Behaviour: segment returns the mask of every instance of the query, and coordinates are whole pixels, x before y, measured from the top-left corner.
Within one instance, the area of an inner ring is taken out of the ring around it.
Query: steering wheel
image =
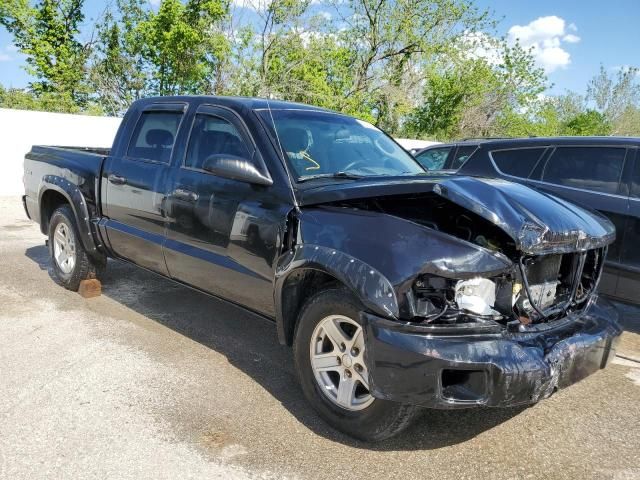
[[[350,170],[354,167],[358,165],[361,165],[365,167],[368,167],[367,162],[362,160],[357,160],[355,161],[354,161],[349,164],[342,169],[340,170],[346,171],[346,172]]]

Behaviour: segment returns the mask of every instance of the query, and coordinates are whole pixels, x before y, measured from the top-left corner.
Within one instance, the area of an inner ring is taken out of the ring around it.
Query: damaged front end
[[[452,408],[476,405],[505,406],[534,402],[606,365],[613,354],[620,331],[615,313],[596,294],[609,244],[616,238],[612,223],[597,214],[517,184],[495,180],[458,177],[391,183],[360,183],[356,187],[324,187],[301,194],[302,209],[297,221],[295,247],[282,258],[277,270],[277,286],[292,270],[307,268],[324,270],[353,290],[366,308],[362,315],[369,358],[370,383],[375,397],[439,408]]]

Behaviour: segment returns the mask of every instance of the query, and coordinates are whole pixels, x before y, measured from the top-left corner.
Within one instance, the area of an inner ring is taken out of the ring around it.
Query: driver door
[[[248,159],[254,158],[255,147],[244,127],[234,114],[221,107],[201,106],[194,117],[183,161],[175,167],[174,183],[170,189],[165,206],[168,226],[164,253],[170,276],[190,285],[265,313],[272,313],[272,262],[276,249],[278,217],[263,209],[264,197],[269,195],[269,187],[256,185],[215,175],[203,169],[206,158],[215,154],[227,154]]]

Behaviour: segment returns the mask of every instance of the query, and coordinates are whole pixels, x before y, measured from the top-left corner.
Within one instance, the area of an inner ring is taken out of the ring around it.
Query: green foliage
[[[78,39],[79,29],[84,17],[82,12],[83,0],[40,0],[32,7],[27,0],[6,0],[0,7],[0,23],[13,35],[15,44],[23,54],[27,55],[27,71],[36,78],[29,86],[35,94],[52,98],[59,108],[71,111],[77,106],[81,108],[87,104],[88,94],[85,81],[85,64],[88,53],[88,46],[81,43]]]
[[[12,88],[6,89],[0,85],[0,108],[43,111],[63,113],[85,113],[91,115],[104,115],[104,111],[100,105],[90,102],[82,109],[74,102],[70,98],[47,92],[45,93],[36,94],[32,91]]]
[[[601,113],[594,110],[588,110],[578,114],[570,120],[564,125],[566,134],[571,135],[609,135],[611,131],[611,126],[604,114]]]
[[[431,68],[428,73],[421,103],[409,116],[406,128],[407,134],[444,140],[463,137],[482,137],[502,134],[507,124],[515,130],[525,130],[522,111],[530,110],[539,95],[545,88],[546,78],[540,69],[535,68],[531,55],[517,45],[510,47],[504,42],[477,36],[470,40],[466,38],[454,49]],[[474,51],[489,51],[490,47],[496,58],[492,59],[470,53]]]
[[[0,106],[68,112],[123,114],[133,100],[146,96],[180,94],[215,94],[260,96],[308,103],[348,113],[374,123],[393,134],[443,140],[465,137],[494,136],[607,135],[640,135],[640,88],[636,68],[625,68],[612,75],[603,68],[588,84],[586,97],[572,93],[551,97],[541,96],[547,87],[545,73],[535,65],[531,52],[486,34],[496,24],[487,11],[479,10],[473,0],[327,0],[320,12],[315,0],[252,0],[253,11],[248,22],[230,10],[230,0],[161,0],[156,8],[146,0],[114,0],[94,26],[90,41],[80,42],[80,26],[84,23],[83,0],[6,0],[0,4],[0,22],[13,36],[16,47],[27,56],[26,70],[35,78],[27,90],[0,89]],[[329,19],[327,7],[333,8]]]

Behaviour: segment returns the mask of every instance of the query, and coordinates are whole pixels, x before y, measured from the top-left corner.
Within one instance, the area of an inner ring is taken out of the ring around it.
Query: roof
[[[467,139],[459,141],[440,144],[438,147],[444,147],[464,145],[481,145],[501,148],[519,146],[517,147],[528,146],[565,145],[636,145],[640,146],[640,137],[606,136],[560,136],[556,137],[531,137]],[[429,149],[434,147],[426,147]]]
[[[324,108],[301,103],[255,97],[227,96],[193,95],[184,95],[180,96],[166,96],[150,97],[139,100],[140,103],[175,102],[194,102],[205,103],[209,101],[221,104],[233,108],[264,109],[268,108],[275,109],[289,109],[312,110],[339,113]]]

